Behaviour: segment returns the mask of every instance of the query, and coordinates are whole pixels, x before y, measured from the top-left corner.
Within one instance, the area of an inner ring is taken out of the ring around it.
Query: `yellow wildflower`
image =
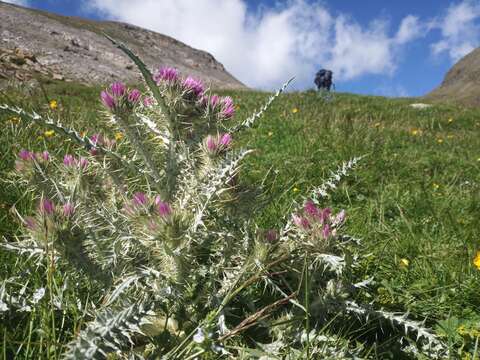
[[[415,128],[411,130],[411,134],[414,136],[421,135],[421,130],[419,129],[415,129]]]
[[[454,135],[450,134],[448,136],[447,134],[447,139],[450,139],[454,138]]]
[[[293,193],[294,192],[296,193],[300,191],[300,189],[296,187],[294,187],[293,189]]]
[[[444,142],[443,138],[438,138],[437,141],[437,143],[442,144]]]
[[[480,270],[480,251],[477,251],[476,255],[473,261],[473,263],[475,266],[476,267]]]
[[[448,121],[448,123],[452,123],[454,121],[453,118],[449,118]]]
[[[55,131],[53,130],[48,130],[44,132],[44,136],[47,138],[53,137],[55,135]]]
[[[409,261],[409,260],[405,258],[401,258],[399,263],[400,267],[405,268],[407,268],[408,267],[410,262]]]
[[[292,109],[292,113],[296,113],[300,110],[299,109],[295,107],[295,108]]]
[[[58,106],[58,104],[56,100],[51,100],[49,103],[49,108],[52,110],[56,110]]]
[[[269,137],[273,136],[273,132],[271,131],[269,131],[268,134]]]
[[[432,184],[432,185],[434,189],[434,190],[438,190],[440,186],[439,184],[435,183]]]
[[[118,141],[122,140],[124,136],[122,132],[118,132],[116,133],[115,134],[115,140]]]

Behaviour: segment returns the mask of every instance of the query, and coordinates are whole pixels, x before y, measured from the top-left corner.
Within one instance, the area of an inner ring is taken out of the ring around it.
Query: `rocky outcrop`
[[[0,80],[26,80],[36,76],[37,74],[66,81],[75,81],[87,84],[106,84],[117,78],[130,83],[140,81],[140,75],[129,58],[113,46],[103,35],[105,33],[124,43],[144,60],[149,67],[154,68],[167,65],[176,67],[183,73],[192,75],[201,79],[208,85],[215,88],[245,88],[245,86],[226,71],[224,67],[209,53],[195,49],[170,37],[129,24],[114,22],[103,22],[74,17],[68,17],[0,2]]]
[[[480,106],[480,48],[477,49],[468,54],[455,64],[447,73],[441,85],[425,96],[426,99],[444,102],[453,102],[470,106]]]

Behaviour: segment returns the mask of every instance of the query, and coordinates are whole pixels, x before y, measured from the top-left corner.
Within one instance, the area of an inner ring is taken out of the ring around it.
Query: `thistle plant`
[[[347,162],[323,184],[312,190],[310,197],[294,205],[293,213],[285,215],[283,228],[261,230],[250,217],[240,217],[234,210],[240,200],[237,185],[242,163],[251,151],[235,147],[236,135],[244,128],[252,127],[289,83],[273,95],[262,109],[243,121],[235,121],[233,99],[212,94],[200,80],[180,74],[176,69],[163,67],[152,74],[136,55],[122,45],[112,41],[136,63],[145,80],[146,93],[117,81],[100,93],[103,118],[125,136],[120,143],[103,134],[85,136],[53,119],[9,105],[0,107],[36,124],[56,131],[77,144],[72,152],[59,157],[46,152],[36,153],[23,149],[18,155],[12,181],[22,182],[35,197],[37,206],[31,214],[18,214],[24,233],[16,242],[4,242],[3,249],[18,252],[18,256],[31,257],[37,266],[46,269],[45,288],[31,290],[27,281],[22,296],[12,296],[21,279],[4,278],[0,291],[0,312],[5,313],[36,305],[47,297],[51,303],[52,319],[66,308],[64,293],[72,283],[65,281],[62,288],[53,282],[55,272],[61,271],[76,281],[96,284],[103,291],[85,313],[85,323],[64,349],[57,349],[67,359],[101,359],[116,354],[117,358],[175,359],[213,358],[313,358],[350,359],[368,357],[369,339],[361,346],[355,343],[355,330],[337,326],[346,321],[362,326],[366,322],[380,333],[387,323],[396,334],[397,350],[440,359],[448,355],[446,348],[422,323],[356,302],[356,295],[368,291],[369,281],[355,280],[355,271],[360,255],[357,240],[343,232],[347,218],[346,210],[329,208],[327,195],[357,164],[359,158]],[[93,300],[78,298],[79,305]]]

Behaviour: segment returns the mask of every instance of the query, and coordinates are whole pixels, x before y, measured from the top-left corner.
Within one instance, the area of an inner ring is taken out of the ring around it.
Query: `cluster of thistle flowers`
[[[181,79],[177,69],[169,67],[162,67],[156,71],[153,78],[156,83],[160,87],[173,97],[177,97],[179,96],[183,99],[188,100],[196,104],[201,109],[205,111],[209,115],[213,115],[219,119],[217,120],[225,120],[234,117],[235,109],[232,97],[221,97],[217,95],[208,95],[204,85],[201,81],[190,76]]]
[[[147,219],[147,227],[151,230],[156,231],[161,224],[168,224],[172,217],[173,211],[171,206],[168,202],[162,201],[161,197],[157,195],[150,197],[146,194],[142,192],[137,192],[133,194],[133,196],[124,206],[124,210],[125,214],[133,218],[143,218]]]
[[[50,155],[48,151],[44,151],[40,153],[36,153],[25,149],[23,149],[18,153],[18,158],[15,162],[15,167],[17,171],[22,172],[27,171],[25,170],[31,169],[35,162],[42,163],[47,163],[50,159]]]
[[[94,133],[90,138],[90,142],[94,145],[93,146],[89,151],[92,156],[98,155],[98,151],[97,147],[100,146],[105,148],[109,150],[111,150],[115,147],[116,143],[116,139],[110,139],[98,133]]]
[[[327,208],[321,209],[316,206],[313,201],[308,200],[305,204],[301,212],[292,215],[294,224],[302,231],[316,239],[321,239],[328,240],[336,237],[338,228],[345,222],[345,211],[341,210],[338,214],[334,215],[331,208]]]
[[[141,92],[137,89],[128,89],[124,83],[120,82],[116,82],[111,84],[109,88],[101,92],[101,100],[104,106],[108,109],[113,113],[117,113],[121,112],[130,111],[139,105],[142,104],[147,107],[151,106],[153,103],[153,98],[144,96],[143,99]]]
[[[28,216],[23,219],[25,227],[34,233],[37,232],[44,234],[46,228],[50,233],[55,229],[58,224],[67,222],[75,215],[76,207],[74,203],[70,201],[66,201],[60,204],[55,204],[54,201],[48,198],[44,197],[39,202],[35,216]]]

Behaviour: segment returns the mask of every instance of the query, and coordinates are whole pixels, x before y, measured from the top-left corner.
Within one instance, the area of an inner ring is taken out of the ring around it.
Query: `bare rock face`
[[[480,48],[477,49],[468,54],[456,63],[447,73],[441,85],[425,96],[427,99],[445,102],[454,102],[465,105],[472,106],[480,106]]]
[[[123,43],[142,58],[152,70],[160,66],[174,66],[181,72],[201,79],[211,88],[220,88],[241,89],[246,87],[226,71],[224,67],[209,53],[192,48],[170,37],[125,23],[96,21],[73,17],[68,17],[0,2],[0,80],[10,79],[27,80],[38,74],[56,79],[81,82],[87,84],[106,84],[114,80],[122,80],[128,83],[140,82],[141,76],[129,58],[111,44],[102,34],[105,33]]]

